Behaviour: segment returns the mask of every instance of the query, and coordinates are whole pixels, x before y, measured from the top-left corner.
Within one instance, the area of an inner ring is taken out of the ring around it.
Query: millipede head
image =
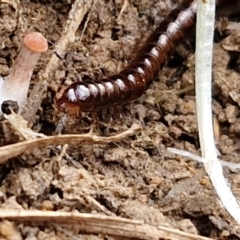
[[[56,94],[54,101],[56,106],[57,106],[58,110],[67,114],[68,115],[73,115],[71,116],[77,115],[75,116],[79,115],[80,111],[80,108],[78,104],[73,102],[71,102],[67,99],[66,94],[67,89],[68,88],[64,87]]]

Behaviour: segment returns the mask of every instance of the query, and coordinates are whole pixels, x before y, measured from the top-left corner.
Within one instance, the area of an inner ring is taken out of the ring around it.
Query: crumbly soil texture
[[[240,230],[221,204],[202,165],[195,161],[178,156],[169,152],[167,148],[172,147],[200,155],[200,148],[197,127],[194,82],[195,54],[195,38],[193,29],[176,51],[150,87],[140,99],[131,103],[77,116],[67,116],[62,125],[62,134],[85,134],[89,132],[98,136],[109,137],[122,133],[136,123],[142,130],[117,142],[99,144],[87,142],[75,144],[34,148],[2,164],[0,172],[0,208],[7,209],[75,212],[107,215],[142,221],[146,224],[154,226],[162,225],[175,229],[216,239],[239,239]],[[50,58],[54,55],[58,58],[57,64],[49,75],[44,88],[39,106],[28,121],[32,130],[49,136],[56,135],[56,128],[64,115],[55,108],[54,98],[60,88],[77,81],[96,80],[118,72],[125,67],[160,21],[182,1],[154,0],[124,0],[82,1],[82,4],[91,4],[72,39],[68,44],[64,54],[59,55],[57,51],[58,40],[62,37],[74,0],[59,1],[19,0],[1,0],[0,5],[0,76],[7,76],[22,44],[23,35],[31,31],[39,31],[49,40],[49,50],[41,58],[33,73],[29,94],[39,82],[38,74],[46,68]],[[240,34],[239,21],[240,5],[225,5],[217,9],[213,67],[213,117],[216,146],[222,159],[229,162],[239,163],[240,136],[240,97],[239,38]],[[37,223],[29,219],[29,222],[2,220],[0,224],[0,239],[127,239],[122,237],[79,231],[76,226],[45,222]],[[1,123],[1,147],[25,140],[2,118]],[[235,196],[239,198],[240,175],[238,170],[224,168],[224,174]],[[234,27],[225,29],[223,17],[228,18],[228,26]],[[34,104],[29,106],[29,113]]]

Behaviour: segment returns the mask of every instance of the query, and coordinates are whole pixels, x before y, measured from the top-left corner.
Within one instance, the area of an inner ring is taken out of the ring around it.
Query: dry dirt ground
[[[84,134],[89,132],[104,137],[114,136],[130,129],[133,124],[140,126],[142,130],[114,142],[100,144],[84,142],[61,147],[51,146],[32,149],[2,164],[0,174],[0,207],[6,209],[56,211],[87,213],[96,213],[142,221],[151,226],[163,225],[190,233],[197,234],[215,239],[237,239],[240,235],[240,230],[237,225],[222,207],[202,166],[194,161],[177,156],[168,152],[166,147],[173,147],[200,154],[195,109],[194,86],[194,36],[190,34],[189,39],[182,44],[147,92],[137,101],[121,106],[79,116],[68,117],[63,127],[62,134]],[[32,103],[24,114],[34,132],[44,133],[49,136],[56,135],[55,130],[63,114],[54,107],[54,95],[59,86],[68,85],[76,81],[90,79],[95,80],[101,77],[116,73],[126,66],[146,37],[178,2],[167,0],[136,0],[126,1],[122,0],[98,1],[86,1],[88,8],[76,33],[74,42],[68,44],[65,53],[58,56],[56,49],[58,41],[62,35],[74,0],[55,1],[21,0],[0,0],[0,76],[7,76],[20,47],[24,34],[31,31],[39,31],[48,39],[50,47],[48,52],[43,55],[33,74],[30,92],[40,82],[38,75],[47,65],[52,55],[57,56],[57,64],[49,76],[40,100],[38,111],[31,116],[26,114],[31,112]],[[223,160],[239,163],[240,110],[240,75],[238,47],[239,25],[235,24],[234,30],[215,33],[213,79],[213,107],[216,144]],[[105,235],[101,232],[79,230],[78,226],[46,222],[36,222],[29,218],[27,222],[3,220],[0,223],[0,239],[128,239],[123,237]],[[1,122],[1,147],[24,140],[11,128],[4,118]],[[222,17],[228,17],[230,23],[239,21],[240,6],[235,5],[233,9],[228,4],[218,10],[217,21]],[[239,199],[240,173],[224,167],[224,173],[235,196]]]

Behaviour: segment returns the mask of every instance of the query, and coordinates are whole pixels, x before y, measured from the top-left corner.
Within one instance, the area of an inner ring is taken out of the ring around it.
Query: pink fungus
[[[13,100],[18,102],[19,107],[20,111],[26,102],[31,78],[33,70],[37,63],[41,53],[47,51],[48,47],[47,41],[45,37],[40,33],[36,32],[32,32],[27,34],[24,38],[23,42],[24,42],[16,59],[10,71],[10,74],[4,79],[0,78],[0,105],[4,101],[9,100]]]

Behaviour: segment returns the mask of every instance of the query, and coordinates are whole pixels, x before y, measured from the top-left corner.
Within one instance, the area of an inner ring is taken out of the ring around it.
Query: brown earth
[[[141,126],[142,131],[115,143],[97,144],[87,143],[68,146],[65,153],[63,148],[51,146],[45,148],[37,149],[13,159],[2,165],[0,175],[0,197],[1,209],[32,209],[87,213],[97,213],[143,221],[152,226],[163,225],[191,233],[218,239],[237,239],[240,235],[240,229],[221,205],[202,166],[194,161],[185,159],[168,152],[166,147],[173,147],[200,154],[195,109],[194,86],[194,39],[192,35],[180,47],[147,92],[137,101],[116,108],[106,109],[96,113],[87,113],[77,117],[68,117],[62,133],[81,134],[91,131],[98,136],[113,136],[129,129],[134,123]],[[55,136],[55,129],[63,114],[55,110],[53,97],[58,86],[67,85],[80,80],[95,79],[115,73],[124,68],[148,35],[175,5],[163,0],[131,0],[124,9],[124,0],[96,1],[92,8],[89,0],[89,8],[76,34],[74,41],[67,46],[66,54],[60,56],[55,70],[51,73],[41,101],[36,103],[41,105],[37,112],[28,119],[34,131]],[[39,72],[46,67],[51,56],[56,54],[56,45],[63,32],[73,1],[4,0],[0,2],[0,76],[7,76],[13,62],[17,55],[24,34],[31,31],[39,31],[48,39],[50,46],[48,53],[42,56],[32,78],[31,90],[37,84]],[[214,80],[213,91],[213,107],[216,144],[223,160],[238,163],[240,124],[239,112],[240,100],[240,75],[237,39],[240,34],[238,29],[215,33],[213,76]],[[98,234],[88,234],[71,225],[63,226],[59,224],[44,223],[40,224],[29,219],[29,223],[0,221],[0,239],[127,239]],[[3,119],[1,129],[1,146],[23,140],[8,125]],[[240,172],[225,168],[224,173],[236,197],[240,197],[237,189],[240,184]],[[217,19],[228,16],[230,21],[238,22],[239,6],[234,7],[226,5],[218,11]]]

